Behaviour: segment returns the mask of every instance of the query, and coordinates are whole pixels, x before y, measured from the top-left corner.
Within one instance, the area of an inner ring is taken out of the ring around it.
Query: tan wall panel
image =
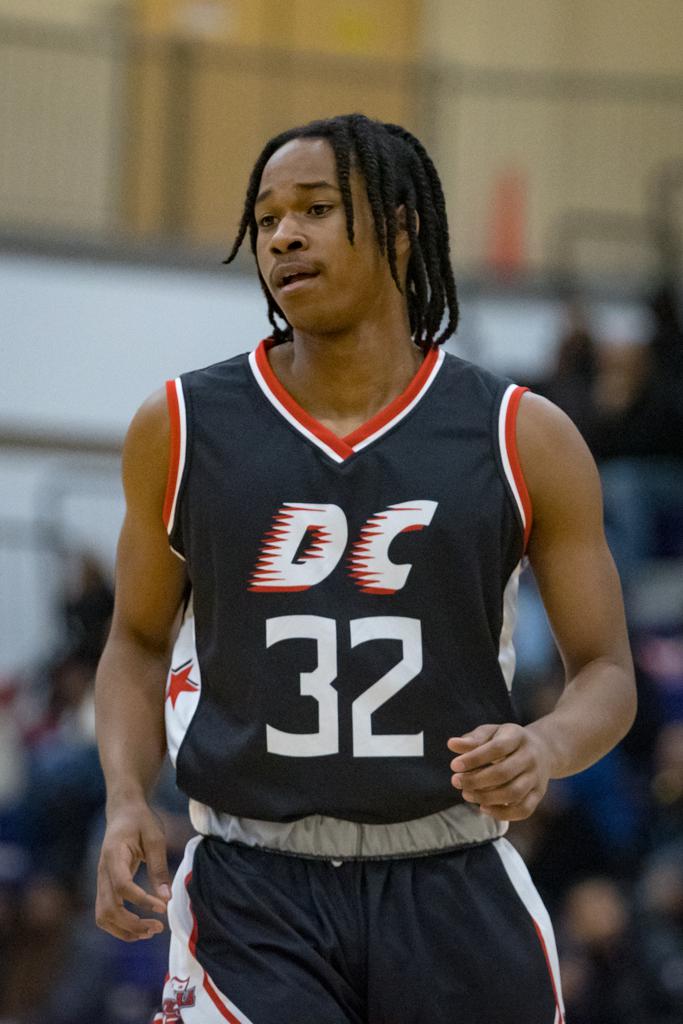
[[[214,39],[270,48],[333,54],[345,53],[390,58],[416,56],[419,45],[419,31],[422,0],[374,0],[370,3],[353,0],[134,0],[133,6],[135,22],[141,30],[153,32],[182,31]]]
[[[425,54],[480,67],[634,72],[674,74],[683,72],[683,3],[679,0],[561,0],[451,0],[425,0],[423,7],[422,34]]]
[[[155,33],[185,33],[191,36],[249,45],[263,45],[269,0],[132,0],[133,20],[140,31]]]
[[[161,233],[165,230],[164,179],[168,81],[167,68],[162,56],[144,53],[132,61],[128,69],[128,101],[123,151],[122,204],[124,223],[128,229],[144,235]]]
[[[291,3],[278,4],[276,0],[270,4],[269,11],[277,10],[279,21],[288,36],[287,43],[295,49],[334,54],[348,53],[387,58],[410,58],[419,56],[419,29],[422,3],[418,0],[374,0],[370,3],[353,0],[295,0]]]
[[[111,14],[115,5],[113,0],[61,0],[51,3],[44,0],[0,0],[0,17],[5,17],[48,24],[77,25],[97,23]]]
[[[171,203],[170,212],[180,218],[173,226],[195,242],[224,243],[239,219],[248,173],[264,141],[277,132],[317,117],[359,110],[384,119],[411,121],[410,79],[397,79],[395,67],[355,70],[350,78],[345,68],[297,64],[297,58],[281,52],[264,53],[260,64],[220,50],[220,41],[301,50],[351,52],[361,60],[369,55],[395,58],[411,53],[419,7],[419,0],[406,0],[398,4],[380,0],[372,5],[354,3],[264,0],[259,4],[244,0],[191,3],[181,0],[135,0],[137,27],[150,37],[176,36],[184,30],[193,44],[208,38],[209,48],[192,45],[184,119],[179,135],[187,144],[184,185],[176,199],[186,204],[183,211]],[[169,228],[163,222],[169,207],[164,201],[167,118],[181,116],[167,109],[167,82],[161,50],[158,61],[145,58],[131,74],[131,122],[127,168],[127,222],[134,230],[146,233]]]
[[[678,0],[601,0],[572,0],[566,7],[572,13],[567,25],[568,40],[571,46],[571,66],[579,70],[629,72],[660,74],[679,74],[683,72],[683,3]]]
[[[358,112],[374,118],[401,123],[409,127],[413,121],[413,101],[408,89],[394,86],[384,82],[364,84],[363,82],[335,81],[328,78],[314,83],[312,88],[308,82],[300,84],[296,79],[287,87],[288,99],[288,122],[283,121],[284,127],[304,123],[313,119]]]
[[[370,115],[401,121],[410,120],[410,101],[405,92],[380,83],[372,88],[335,81],[306,81],[306,88],[300,87],[295,80],[285,85],[257,73],[226,74],[222,69],[204,69],[199,74],[193,88],[193,113],[191,121],[188,233],[193,240],[221,244],[232,238],[238,224],[249,174],[260,149],[272,135],[309,120],[362,107]],[[280,103],[276,111],[269,98],[276,89]]]
[[[562,60],[561,32],[564,20],[563,9],[571,5],[562,0],[489,0],[425,0],[423,11],[423,28],[422,35],[425,54],[449,61],[455,60],[471,66],[522,67],[528,68],[553,66]]]
[[[545,194],[558,186],[562,155],[554,145],[551,113],[543,102],[528,101],[522,105],[512,100],[500,98],[494,103],[487,97],[467,97],[458,102],[456,119],[445,112],[440,131],[442,141],[437,160],[447,199],[455,265],[477,266],[486,264],[492,241],[495,186],[503,175],[513,174],[522,179],[525,193],[524,216],[526,223],[524,249],[528,262],[535,262],[542,244]]]
[[[2,48],[0,59],[0,135],[0,221],[15,226],[23,225],[80,232],[108,230],[112,227],[116,211],[115,183],[117,170],[113,136],[116,126],[116,109],[113,99],[117,82],[117,68],[109,56],[95,53],[37,49],[28,46],[11,44]]]
[[[215,68],[206,68],[198,73],[193,89],[193,113],[191,125],[187,232],[192,239],[225,246],[227,252],[236,232],[241,215],[249,174],[262,145],[271,133],[271,126],[263,115],[268,84],[262,75],[243,72],[230,74]]]
[[[649,103],[633,104],[613,100],[589,101],[533,99],[481,96],[468,96],[444,105],[439,131],[441,141],[436,158],[448,200],[456,263],[475,269],[486,265],[490,249],[495,182],[506,172],[517,172],[526,183],[525,226],[526,254],[530,270],[557,263],[563,254],[557,250],[556,236],[562,216],[569,210],[595,210],[641,218],[648,214],[651,177],[664,162],[682,157],[678,133],[680,108]],[[587,246],[587,261],[597,271],[634,270],[652,261],[652,252],[645,239],[619,243],[613,241]]]

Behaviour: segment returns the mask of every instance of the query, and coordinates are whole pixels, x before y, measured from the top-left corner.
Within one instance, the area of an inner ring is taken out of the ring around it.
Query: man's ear
[[[396,212],[397,216],[397,228],[396,249],[398,254],[409,251],[410,246],[410,240],[408,232],[407,215],[407,210],[405,204],[401,204],[397,208]],[[414,212],[416,232],[419,236],[420,223],[418,211]]]

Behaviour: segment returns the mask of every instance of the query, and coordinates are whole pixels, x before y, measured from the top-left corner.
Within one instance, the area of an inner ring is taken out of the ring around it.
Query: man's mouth
[[[318,276],[318,272],[297,272],[299,273],[288,274],[284,275],[279,288],[283,291],[288,291],[293,289],[296,285],[314,278]]]
[[[290,258],[275,267],[271,276],[271,281],[276,288],[282,291],[288,291],[319,275],[319,269],[311,262],[302,258]]]

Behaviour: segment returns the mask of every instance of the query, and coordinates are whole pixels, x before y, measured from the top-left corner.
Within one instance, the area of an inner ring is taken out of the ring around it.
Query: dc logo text
[[[339,563],[349,541],[347,519],[342,509],[334,504],[284,503],[275,515],[270,529],[263,537],[260,553],[249,581],[249,590],[256,592],[291,592],[308,590],[329,576]],[[423,529],[431,523],[438,503],[430,500],[417,500],[392,505],[368,518],[359,535],[351,544],[346,562],[346,570],[363,594],[392,594],[404,587],[413,564],[396,564],[389,559],[390,544],[399,534]]]

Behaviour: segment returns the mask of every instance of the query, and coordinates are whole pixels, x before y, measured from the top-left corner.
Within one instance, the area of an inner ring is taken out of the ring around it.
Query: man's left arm
[[[636,692],[619,579],[604,536],[600,482],[592,456],[572,422],[558,408],[537,395],[525,394],[520,404],[517,427],[517,446],[533,509],[533,525],[527,551],[565,669],[566,685],[553,711],[525,727],[513,723],[481,725],[464,736],[451,738],[448,747],[456,756],[451,763],[453,785],[484,812],[504,821],[528,818],[544,795],[550,779],[568,776],[589,767],[616,745],[632,725],[636,708]]]

